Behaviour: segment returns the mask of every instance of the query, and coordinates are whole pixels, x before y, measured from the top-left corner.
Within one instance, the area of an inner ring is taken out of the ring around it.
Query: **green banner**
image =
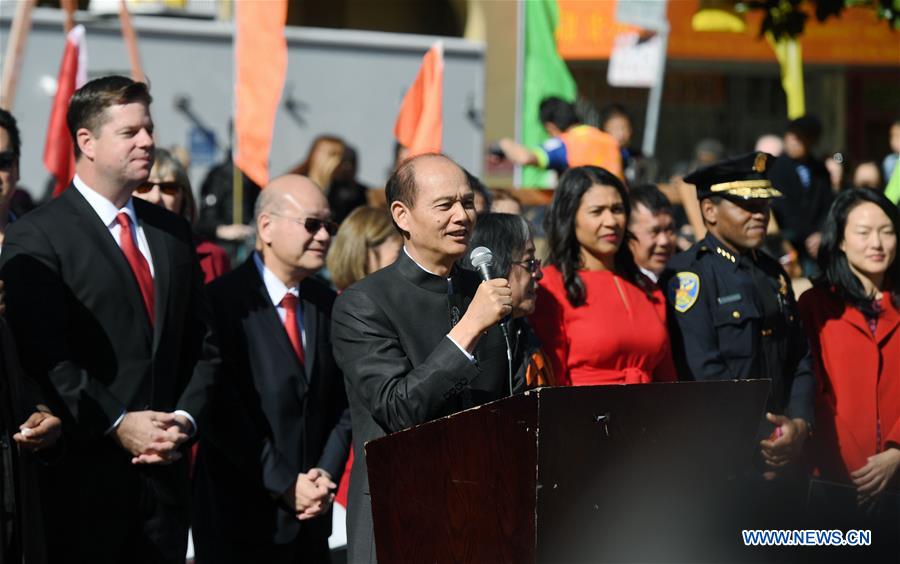
[[[559,12],[556,0],[525,0],[522,4],[525,12],[524,71],[521,117],[522,129],[521,143],[530,148],[540,146],[548,137],[539,118],[539,107],[542,100],[553,95],[574,103],[577,93],[576,84],[565,63],[559,55],[554,35],[559,19]],[[522,187],[549,187],[551,172],[534,167],[524,167],[522,178]]]

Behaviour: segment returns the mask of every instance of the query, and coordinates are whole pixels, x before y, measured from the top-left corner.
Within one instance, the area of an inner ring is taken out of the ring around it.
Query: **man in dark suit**
[[[76,149],[76,175],[71,186],[59,197],[16,222],[8,232],[2,255],[2,276],[6,282],[8,319],[15,335],[25,370],[45,389],[54,411],[62,415],[67,444],[59,465],[47,469],[43,484],[51,560],[73,562],[183,562],[187,542],[189,481],[183,444],[201,427],[207,399],[219,368],[218,351],[188,223],[166,210],[130,197],[133,190],[148,178],[154,155],[153,126],[149,111],[151,98],[145,85],[124,77],[105,77],[91,81],[74,94],[66,116]]]
[[[495,279],[481,284],[476,274],[458,269],[455,262],[465,254],[475,221],[474,193],[461,167],[443,155],[424,155],[405,161],[389,179],[385,192],[393,219],[404,240],[404,248],[395,264],[372,274],[346,290],[334,303],[333,334],[335,357],[344,373],[352,417],[355,461],[350,483],[348,515],[348,562],[376,562],[375,545],[364,448],[366,442],[509,394],[508,370],[504,342],[497,323],[512,310],[511,290],[506,279]]]
[[[196,512],[194,535],[198,563],[299,562],[328,562],[332,494],[350,451],[350,422],[342,376],[332,355],[330,322],[335,293],[312,275],[322,268],[336,224],[332,222],[328,203],[320,188],[302,175],[285,175],[270,182],[255,204],[258,250],[236,270],[214,281],[209,288],[216,316],[225,365],[221,400],[213,403],[208,432],[200,445],[195,486]]]

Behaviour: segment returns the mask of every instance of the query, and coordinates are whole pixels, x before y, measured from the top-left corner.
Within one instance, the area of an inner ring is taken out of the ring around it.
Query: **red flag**
[[[259,186],[265,186],[269,179],[269,157],[275,119],[284,84],[287,65],[287,48],[285,34],[285,26],[287,14],[287,0],[279,0],[270,2],[235,2],[236,14],[235,56],[236,60],[236,91],[235,134],[237,145],[234,159],[236,166]]]
[[[57,90],[54,99],[46,136],[43,161],[45,165],[56,180],[53,196],[57,196],[68,187],[75,173],[75,162],[72,142],[66,121],[66,117],[69,101],[75,90],[83,84],[86,74],[84,44],[85,28],[79,24],[67,34],[65,49],[57,80]]]
[[[395,124],[394,135],[398,142],[409,149],[409,157],[424,153],[441,152],[442,140],[442,94],[443,72],[443,44],[439,40],[425,55],[417,77],[405,96]]]

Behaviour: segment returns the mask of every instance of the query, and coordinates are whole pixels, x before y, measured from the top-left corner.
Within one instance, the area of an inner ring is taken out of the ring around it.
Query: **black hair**
[[[462,168],[467,178],[467,181],[471,189],[476,193],[481,195],[485,201],[485,210],[489,211],[492,204],[492,197],[488,189],[479,178],[469,172],[466,168]]]
[[[607,122],[607,121],[615,117],[624,117],[630,124],[632,121],[631,117],[623,105],[616,103],[610,103],[599,110],[600,118],[599,122],[602,129]]]
[[[575,233],[576,216],[584,194],[594,185],[611,186],[618,192],[624,205],[626,217],[626,227],[630,221],[631,209],[628,191],[620,179],[605,169],[593,166],[582,166],[569,169],[561,178],[544,221],[544,227],[549,248],[548,263],[558,267],[561,273],[570,304],[574,307],[582,306],[586,300],[586,290],[578,272],[581,267],[581,248]],[[615,267],[618,275],[635,284],[647,291],[640,272],[636,266],[627,241],[631,236],[626,228],[624,232],[625,240],[623,240],[615,256]]]
[[[528,241],[532,236],[530,226],[526,220],[518,215],[502,213],[487,213],[479,217],[469,244],[471,249],[483,246],[491,250],[493,257],[492,273],[496,276],[508,278],[514,260],[524,253]]]
[[[12,151],[17,159],[21,156],[21,140],[19,131],[15,117],[10,112],[0,107],[0,127],[7,131],[12,147]]]
[[[541,123],[552,123],[563,132],[572,126],[581,123],[576,114],[574,105],[557,97],[549,97],[542,100],[539,111]]]
[[[892,223],[895,234],[900,230],[900,219],[898,219],[898,208],[883,193],[868,189],[854,189],[840,192],[836,197],[830,209],[822,230],[822,237],[818,255],[818,263],[823,275],[815,282],[821,286],[830,287],[848,304],[867,313],[877,313],[872,310],[873,296],[866,294],[862,284],[852,270],[845,254],[840,248],[843,241],[849,213],[859,205],[868,202],[877,205],[888,217]],[[886,274],[887,287],[895,306],[900,308],[900,260],[895,256],[893,263],[888,268]]]
[[[822,124],[818,117],[814,115],[808,114],[788,122],[787,132],[794,134],[809,148],[815,145],[821,137],[822,131]]]
[[[674,215],[671,203],[662,191],[654,184],[644,184],[631,188],[629,194],[632,211],[636,209],[638,204],[643,205],[653,215],[664,213]]]

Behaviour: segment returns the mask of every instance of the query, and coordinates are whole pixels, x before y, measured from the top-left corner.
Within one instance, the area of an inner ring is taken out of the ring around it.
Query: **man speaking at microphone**
[[[348,563],[375,563],[376,556],[364,445],[371,440],[508,395],[509,387],[505,342],[497,323],[512,312],[512,293],[507,280],[498,278],[484,282],[473,272],[460,269],[455,263],[465,254],[475,223],[474,193],[460,166],[444,155],[426,154],[407,160],[394,173],[386,185],[386,198],[393,220],[404,241],[404,248],[395,264],[374,273],[347,289],[337,300],[332,314],[334,355],[344,374],[352,418],[355,461],[349,490],[348,517]]]

